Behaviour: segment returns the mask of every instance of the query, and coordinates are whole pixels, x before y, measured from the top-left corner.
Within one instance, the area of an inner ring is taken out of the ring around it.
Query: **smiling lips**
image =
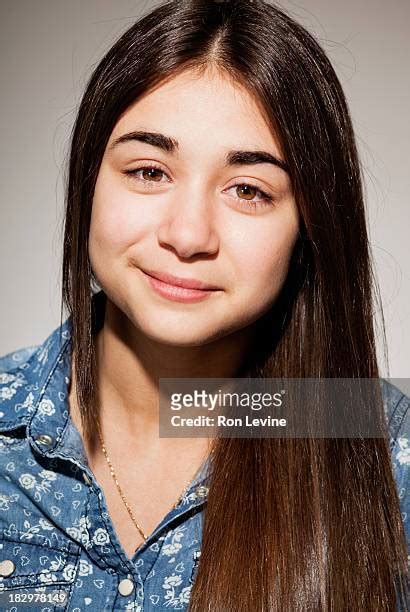
[[[188,278],[181,278],[165,273],[161,273],[149,270],[142,270],[153,289],[162,296],[173,301],[185,302],[185,303],[201,301],[205,299],[221,288],[205,283],[196,279]]]

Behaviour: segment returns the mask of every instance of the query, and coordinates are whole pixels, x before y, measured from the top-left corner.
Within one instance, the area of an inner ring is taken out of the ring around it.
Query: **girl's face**
[[[241,87],[219,73],[202,76],[186,71],[138,100],[120,117],[109,139],[98,175],[93,201],[89,247],[91,266],[102,288],[110,299],[142,333],[159,342],[182,346],[201,345],[246,327],[264,314],[274,302],[285,280],[292,251],[298,235],[299,217],[287,172],[270,161],[283,159],[277,143],[253,98]],[[213,287],[211,291],[185,290],[151,278],[155,275],[167,274],[184,279],[195,279]],[[271,160],[252,154],[257,151],[270,154]]]

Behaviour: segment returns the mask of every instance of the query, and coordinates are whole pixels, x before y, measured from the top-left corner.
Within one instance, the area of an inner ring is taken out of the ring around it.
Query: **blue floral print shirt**
[[[29,606],[38,611],[67,610],[72,612],[116,610],[150,611],[171,609],[186,611],[200,556],[203,510],[208,491],[206,478],[209,463],[205,462],[176,507],[169,512],[130,560],[122,547],[111,522],[103,492],[89,467],[81,437],[70,417],[67,400],[70,378],[70,318],[39,346],[24,348],[0,358],[0,610],[15,611]],[[391,384],[384,381],[385,411],[389,426],[392,460],[408,542],[410,538],[409,498],[407,494],[410,476],[410,421],[409,398]]]

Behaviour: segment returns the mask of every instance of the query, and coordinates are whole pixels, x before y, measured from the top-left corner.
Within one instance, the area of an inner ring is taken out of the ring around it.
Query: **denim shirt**
[[[48,612],[52,610],[68,610],[72,612],[115,610],[149,611],[162,610],[186,610],[200,557],[204,505],[206,501],[209,460],[204,463],[175,508],[170,511],[130,559],[123,549],[110,519],[104,494],[89,466],[81,437],[70,416],[67,398],[71,372],[70,318],[39,346],[24,348],[0,358],[0,610],[21,610],[30,603],[32,609]],[[409,398],[388,382],[383,380],[383,393],[394,471],[408,543],[410,526],[408,487],[410,475],[410,423]]]

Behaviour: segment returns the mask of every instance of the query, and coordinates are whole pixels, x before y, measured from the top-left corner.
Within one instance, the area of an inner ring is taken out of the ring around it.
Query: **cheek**
[[[93,201],[90,230],[90,251],[95,252],[99,247],[105,251],[119,254],[125,250],[131,245],[141,241],[149,232],[151,228],[151,221],[148,208],[138,205],[138,201],[127,192],[111,189],[108,184],[105,189],[101,186],[95,190]]]
[[[240,284],[250,296],[251,292],[254,299],[261,302],[267,302],[277,295],[286,278],[290,260],[297,237],[297,225],[277,225],[254,235],[251,240],[247,239],[241,243],[241,247],[238,251],[238,257],[236,261],[237,272]]]

